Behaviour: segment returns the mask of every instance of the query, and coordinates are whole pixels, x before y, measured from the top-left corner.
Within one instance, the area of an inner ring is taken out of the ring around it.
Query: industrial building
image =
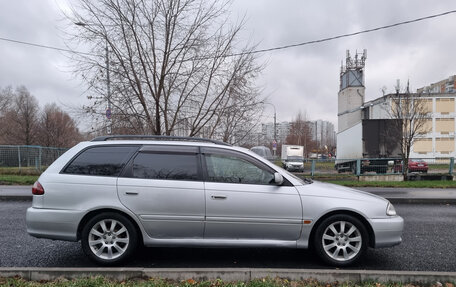
[[[370,139],[365,135],[368,131],[367,126],[377,120],[377,123],[391,121],[391,110],[397,93],[385,95],[372,101],[365,102],[364,66],[367,55],[366,50],[361,54],[356,53],[353,58],[347,50],[346,64],[342,65],[340,83],[340,89],[338,97],[338,123],[337,146],[338,158],[360,158],[373,156],[384,157],[396,156],[400,151],[396,150],[390,150],[384,145],[377,145],[377,153],[370,153],[367,149],[365,142]],[[419,89],[410,95],[414,98],[424,101],[424,105],[427,111],[427,118],[423,128],[427,133],[418,135],[411,149],[410,158],[448,158],[456,156],[456,144],[455,140],[456,122],[456,76],[451,76],[449,78]],[[380,141],[399,141],[402,136],[398,134],[395,140],[389,132],[389,138],[378,137]]]

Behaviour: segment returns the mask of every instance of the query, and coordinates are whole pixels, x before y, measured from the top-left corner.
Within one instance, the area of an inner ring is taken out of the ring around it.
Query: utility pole
[[[277,130],[276,115],[276,111],[274,106],[274,140],[277,144]],[[275,151],[274,152],[275,154]]]
[[[107,35],[104,35],[106,44],[105,52],[105,57],[107,72],[107,102],[106,117],[108,121],[107,122],[107,134],[111,134],[112,132],[112,116],[111,99],[110,78],[110,73],[109,52],[109,43]],[[94,25],[97,25],[95,24],[90,24],[82,22],[76,22],[75,25],[83,27]]]
[[[108,106],[106,111],[106,115],[108,120],[107,129],[107,133],[108,135],[112,133],[112,121],[111,117],[112,113],[111,106],[111,99],[110,80],[110,70],[109,55],[108,42],[106,37],[106,57],[107,77],[107,96]]]

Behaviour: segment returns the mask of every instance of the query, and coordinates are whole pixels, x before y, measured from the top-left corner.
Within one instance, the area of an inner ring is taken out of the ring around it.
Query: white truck
[[[363,119],[362,121],[350,128],[338,133],[337,138],[337,155],[335,165],[336,170],[340,173],[345,171],[357,173],[357,162],[360,161],[359,173],[364,173],[368,172],[387,173],[391,163],[397,162],[401,158],[400,153],[400,140],[402,137],[402,132],[398,129],[399,125],[392,119]]]
[[[304,170],[304,148],[303,146],[295,145],[282,145],[282,154],[281,159],[283,168],[289,171],[296,171],[303,172]]]

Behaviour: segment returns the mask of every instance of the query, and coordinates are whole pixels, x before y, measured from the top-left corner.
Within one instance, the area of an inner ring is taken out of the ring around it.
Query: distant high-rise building
[[[432,94],[437,93],[456,93],[456,75],[453,75],[448,78],[421,88],[417,89],[417,93],[419,94],[426,93]]]
[[[316,142],[318,148],[325,147],[334,147],[336,144],[336,135],[334,127],[334,124],[328,121],[318,120],[316,121],[309,122],[311,130],[312,139]]]
[[[290,130],[290,123],[285,121],[286,122],[282,122],[276,123],[276,134],[277,142],[284,142],[288,135]],[[262,124],[262,133],[265,141],[268,142],[272,142],[274,139],[274,123],[271,122],[269,123]]]

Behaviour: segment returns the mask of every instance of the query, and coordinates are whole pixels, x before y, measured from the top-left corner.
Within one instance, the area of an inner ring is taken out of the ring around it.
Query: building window
[[[454,98],[437,98],[436,101],[436,112],[438,113],[445,114],[454,113],[455,111]]]
[[[436,119],[436,132],[440,132],[442,134],[447,134],[455,131],[455,122],[454,118],[446,118],[444,119]]]
[[[454,143],[454,138],[436,138],[435,149],[436,147],[436,152],[448,154],[454,151],[454,147],[455,141]]]
[[[414,142],[413,147],[414,152],[416,153],[423,154],[432,152],[432,139],[428,138],[424,138],[426,139],[418,139]]]

